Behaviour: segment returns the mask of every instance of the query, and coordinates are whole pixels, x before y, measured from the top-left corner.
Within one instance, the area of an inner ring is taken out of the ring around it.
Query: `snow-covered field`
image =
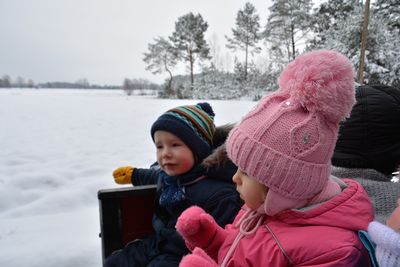
[[[127,96],[120,90],[90,90],[0,89],[0,267],[7,267],[81,267],[101,267],[101,246],[99,236],[99,217],[97,197],[97,190],[104,188],[119,187],[114,183],[111,173],[117,167],[128,164],[144,168],[155,161],[153,144],[149,133],[152,122],[164,111],[177,105],[196,104],[199,100],[163,100],[152,97]],[[254,106],[256,102],[246,101],[208,101],[213,107],[216,114],[216,125],[237,121]]]

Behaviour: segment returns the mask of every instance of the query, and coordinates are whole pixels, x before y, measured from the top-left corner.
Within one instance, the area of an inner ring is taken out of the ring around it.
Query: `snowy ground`
[[[97,196],[97,191],[102,188],[118,187],[113,181],[111,174],[114,168],[128,164],[144,168],[155,160],[153,145],[149,133],[151,124],[163,111],[178,105],[194,104],[200,101],[190,100],[162,100],[151,97],[125,96],[122,91],[96,90],[0,89],[0,267],[7,267],[97,267],[101,266],[101,246],[99,236],[99,218]],[[229,122],[236,122],[256,104],[250,101],[209,101],[214,108],[217,125]]]

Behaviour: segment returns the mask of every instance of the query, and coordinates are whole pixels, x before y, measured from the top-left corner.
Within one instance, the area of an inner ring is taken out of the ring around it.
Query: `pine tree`
[[[238,11],[236,19],[236,28],[232,29],[233,38],[226,37],[228,42],[227,47],[236,51],[237,49],[244,50],[245,52],[244,75],[244,79],[247,80],[248,66],[248,55],[250,51],[258,53],[260,49],[257,44],[261,37],[259,31],[260,27],[259,20],[259,16],[256,12],[255,6],[248,2],[247,2],[242,10]]]
[[[376,10],[372,10],[373,14],[370,18],[369,30],[367,44],[366,53],[365,76],[367,82],[372,83],[380,83],[400,87],[400,51],[399,47],[400,39],[400,31],[393,28],[393,21],[385,14],[376,13]]]
[[[314,28],[316,35],[314,40],[310,42],[308,49],[317,49],[322,48],[335,50],[344,54],[351,60],[356,70],[359,68],[360,44],[364,8],[361,1],[347,0],[329,0],[318,7],[314,15],[315,21],[319,21]],[[365,56],[364,81],[368,83],[382,83],[396,86],[400,86],[400,51],[397,44],[400,43],[400,36],[399,32],[393,25],[392,17],[385,11],[373,4],[369,21],[367,43]],[[396,13],[394,10],[390,13]],[[323,23],[327,21],[331,23]]]
[[[399,47],[400,39],[400,5],[398,0],[377,0],[372,5],[373,11],[372,9],[373,14],[372,19],[375,31],[371,35],[369,43],[373,43],[376,50],[373,51],[374,58],[370,61],[376,62],[380,66],[384,66],[385,70],[382,72],[370,71],[371,75],[370,82],[376,82],[374,75],[384,83],[398,87],[400,87],[400,51]]]
[[[312,5],[312,0],[273,0],[273,5],[269,8],[270,12],[264,33],[265,40],[271,43],[271,46],[275,49],[271,51],[285,56],[288,62],[293,60],[299,52],[297,47],[304,40],[311,29],[311,15],[310,13]]]
[[[376,0],[373,4],[373,8],[376,12],[376,14],[378,14],[386,18],[388,22],[387,26],[391,29],[389,30],[393,30],[395,29],[400,30],[400,5],[399,0]]]
[[[173,46],[169,41],[162,37],[156,37],[153,44],[148,44],[148,48],[149,52],[148,53],[144,53],[144,57],[143,62],[147,63],[146,70],[148,70],[155,74],[161,73],[166,71],[170,76],[166,90],[169,91],[171,90],[171,85],[173,77],[172,73],[172,69],[177,63],[177,54]]]
[[[208,27],[208,23],[204,21],[200,14],[195,15],[191,12],[187,14],[178,18],[178,20],[175,24],[175,30],[170,38],[176,49],[178,57],[183,60],[189,62],[191,82],[191,88],[193,91],[194,83],[194,66],[196,59],[200,59],[200,60],[209,58],[209,48],[204,38],[204,34]]]
[[[354,49],[358,49],[360,41],[360,37],[362,21],[362,2],[359,0],[329,0],[326,2],[322,3],[315,10],[312,17],[312,29],[315,35],[313,39],[309,40],[307,48],[312,49],[324,47],[328,43],[335,43],[337,47],[339,43],[344,43],[339,39],[345,39],[350,38],[351,45],[349,45],[349,50]],[[351,37],[347,36],[351,33]],[[341,50],[340,52],[346,52]]]

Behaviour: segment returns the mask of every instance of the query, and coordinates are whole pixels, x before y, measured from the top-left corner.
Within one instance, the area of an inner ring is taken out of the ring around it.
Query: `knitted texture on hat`
[[[400,262],[400,233],[396,232],[392,229],[378,222],[371,222],[368,228],[368,232],[373,240],[376,244],[376,257],[380,267],[392,267],[399,266]]]
[[[320,50],[306,53],[298,57],[285,68],[279,78],[280,89],[275,93],[264,97],[254,109],[244,117],[240,123],[230,132],[227,142],[227,151],[230,158],[239,168],[265,185],[272,191],[282,196],[295,200],[301,200],[310,199],[322,191],[326,184],[330,175],[330,161],[337,138],[339,122],[348,116],[355,101],[354,90],[353,72],[351,62],[343,55],[333,51]]]
[[[151,135],[154,142],[154,133],[159,130],[163,130],[172,133],[182,140],[191,150],[194,154],[198,162],[199,162],[211,153],[213,144],[213,137],[215,130],[214,117],[215,115],[212,108],[209,103],[205,102],[194,105],[180,106],[169,110],[160,116],[153,124],[151,128]]]

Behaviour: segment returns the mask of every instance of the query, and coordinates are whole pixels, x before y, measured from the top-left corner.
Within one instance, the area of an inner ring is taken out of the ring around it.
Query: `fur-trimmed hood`
[[[235,124],[227,124],[220,126],[216,127],[213,140],[214,148],[213,152],[207,157],[202,161],[202,165],[206,168],[207,176],[216,179],[220,179],[232,182],[232,178],[235,173],[237,168],[229,158],[228,158],[226,150],[225,143],[229,133],[233,128]]]
[[[216,127],[216,131],[215,131],[213,139],[214,149],[212,153],[207,157],[203,160],[202,165],[208,169],[211,168],[219,167],[223,167],[228,161],[230,161],[227,155],[225,143],[226,140],[230,131],[232,130],[235,125],[233,124],[224,124],[224,125]]]

